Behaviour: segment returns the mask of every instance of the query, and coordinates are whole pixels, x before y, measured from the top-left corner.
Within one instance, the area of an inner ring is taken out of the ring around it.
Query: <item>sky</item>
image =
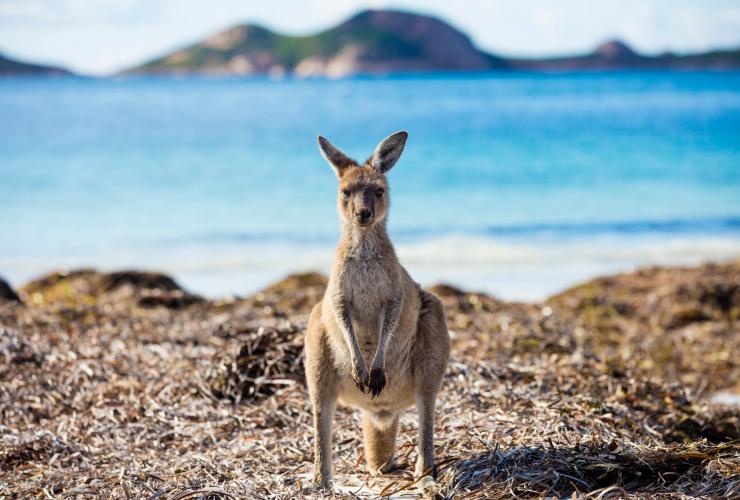
[[[620,38],[639,51],[654,53],[666,51],[689,52],[740,46],[740,0],[400,0],[394,1],[324,0],[0,0],[0,52],[23,60],[61,65],[84,74],[104,75],[126,68],[193,42],[238,23],[257,22],[285,34],[308,34],[330,27],[365,8],[394,8],[432,14],[447,21],[468,34],[479,48],[506,56],[544,56],[586,52],[607,39]]]

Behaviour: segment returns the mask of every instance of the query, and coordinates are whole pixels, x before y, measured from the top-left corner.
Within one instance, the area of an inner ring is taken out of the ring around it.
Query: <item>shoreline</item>
[[[694,266],[709,262],[728,263],[740,259],[740,236],[731,233],[696,237],[687,235],[665,239],[658,236],[603,235],[584,238],[548,240],[493,239],[466,235],[452,235],[415,242],[402,240],[395,245],[400,261],[422,286],[431,286],[441,282],[508,300],[530,302],[540,302],[579,283],[607,275],[632,272],[647,266]],[[307,243],[300,245],[289,242],[227,242],[219,244],[205,243],[181,244],[168,252],[160,245],[148,245],[120,250],[100,248],[63,260],[44,254],[20,257],[16,254],[1,256],[0,276],[17,288],[49,271],[91,267],[110,272],[121,269],[137,269],[168,274],[176,279],[187,290],[212,299],[229,296],[245,296],[255,293],[290,274],[310,272],[330,273],[335,248],[333,243]],[[55,265],[47,267],[41,264],[56,261]]]

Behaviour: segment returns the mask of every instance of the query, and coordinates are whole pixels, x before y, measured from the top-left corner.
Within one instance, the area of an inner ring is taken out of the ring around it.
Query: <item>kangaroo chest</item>
[[[383,320],[386,305],[393,296],[394,288],[397,282],[394,275],[394,269],[381,259],[348,259],[344,267],[342,275],[342,288],[359,340],[367,342],[377,340]]]

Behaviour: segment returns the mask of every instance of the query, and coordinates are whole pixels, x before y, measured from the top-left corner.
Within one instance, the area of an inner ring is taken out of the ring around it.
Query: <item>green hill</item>
[[[504,62],[477,49],[466,35],[436,18],[402,12],[377,10],[362,12],[334,28],[309,36],[284,36],[257,25],[241,25],[217,34],[204,41],[153,60],[128,71],[128,73],[187,73],[236,74],[295,73],[302,76],[321,75],[339,76],[349,74],[403,71],[446,70],[477,70],[504,67]]]
[[[310,36],[285,36],[253,24],[240,25],[219,33],[203,41],[160,57],[128,70],[123,74],[185,74],[248,75],[257,74],[337,77],[355,74],[431,71],[519,70],[534,71],[564,71],[642,69],[668,69],[691,70],[740,68],[740,49],[687,55],[664,54],[653,56],[639,54],[618,39],[606,42],[590,53],[563,57],[532,59],[505,58],[484,52],[475,47],[468,36],[437,18],[412,13],[387,10],[367,10],[328,30]]]

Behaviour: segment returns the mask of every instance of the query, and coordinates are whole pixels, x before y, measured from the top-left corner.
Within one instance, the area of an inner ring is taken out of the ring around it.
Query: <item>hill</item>
[[[0,76],[7,75],[35,75],[58,76],[71,75],[72,73],[65,69],[57,67],[28,63],[9,58],[1,54],[0,55]]]
[[[511,59],[507,61],[509,67],[513,69],[544,71],[612,70],[641,69],[701,70],[718,70],[740,68],[740,49],[684,55],[679,55],[668,53],[656,56],[650,56],[639,54],[621,40],[610,40],[600,45],[591,54],[543,59]]]
[[[203,41],[165,55],[128,70],[123,74],[184,74],[251,75],[255,74],[338,77],[356,74],[433,71],[526,70],[537,71],[633,69],[716,69],[740,68],[740,50],[732,50],[690,55],[664,54],[656,57],[638,54],[621,41],[615,40],[604,43],[590,54],[541,59],[509,59],[479,50],[465,34],[437,18],[406,12],[387,10],[367,10],[328,30],[310,36],[285,36],[254,24],[240,25],[214,35]]]
[[[351,74],[405,71],[444,70],[480,70],[503,66],[501,60],[477,50],[467,36],[443,22],[433,17],[393,11],[368,10],[360,13],[333,28],[311,36],[296,37],[279,35],[263,27],[250,24],[238,26],[217,34],[204,41],[133,68],[127,73],[184,73],[231,74],[282,74],[288,72],[303,76],[341,76]]]

